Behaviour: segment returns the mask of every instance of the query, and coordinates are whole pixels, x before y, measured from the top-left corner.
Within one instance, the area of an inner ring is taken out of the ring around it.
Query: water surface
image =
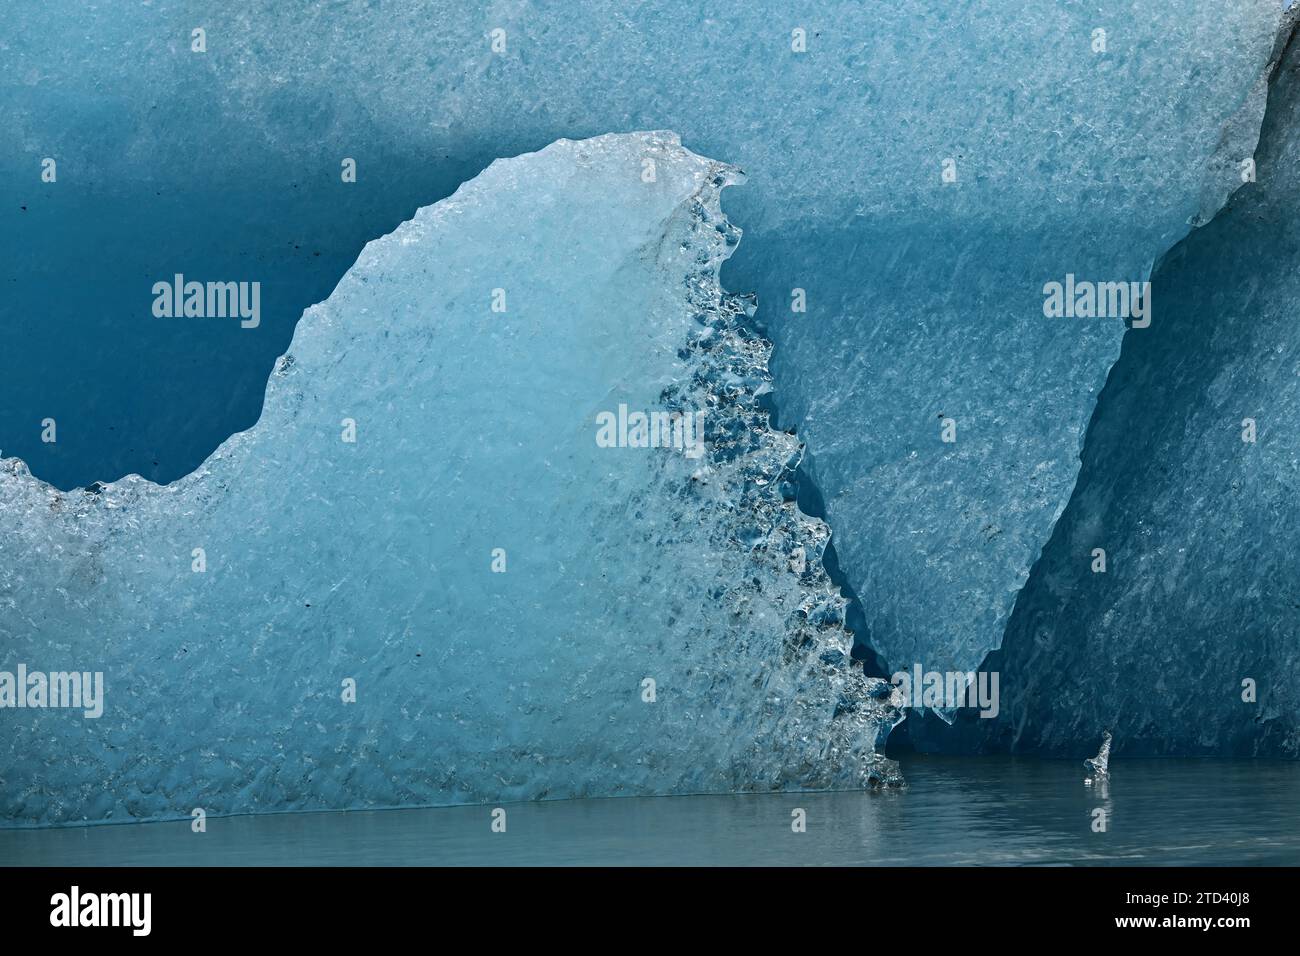
[[[842,865],[1157,865],[1300,864],[1300,763],[1207,760],[1114,760],[1108,787],[1085,786],[1082,763],[1001,757],[949,758],[914,756],[902,760],[909,786],[894,792],[736,795],[558,801],[506,805],[506,833],[493,833],[491,806],[352,812],[281,814],[209,819],[207,833],[194,834],[188,821],[55,829],[0,831],[0,865]],[[806,833],[792,831],[793,810],[806,810]],[[1106,832],[1093,832],[1096,808],[1106,810]]]

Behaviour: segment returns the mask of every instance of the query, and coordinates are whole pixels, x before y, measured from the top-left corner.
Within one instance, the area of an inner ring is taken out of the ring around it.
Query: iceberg
[[[842,599],[821,565],[829,529],[795,506],[799,440],[768,425],[769,343],[749,330],[753,299],[722,292],[717,272],[740,238],[719,207],[722,188],[743,178],[736,168],[689,153],[671,133],[638,133],[559,141],[537,153],[500,162],[365,249],[326,301],[308,309],[268,383],[261,421],[231,438],[196,472],[164,487],[135,476],[67,494],[33,477],[19,459],[0,460],[0,647],[31,671],[102,674],[101,713],[92,717],[19,686],[0,707],[0,821],[12,826],[138,820],[211,814],[689,792],[873,786],[899,779],[878,748],[900,717],[885,685],[852,662]],[[602,441],[600,421],[618,414],[625,441]],[[678,427],[687,414],[703,445]]]
[[[1224,230],[1215,214],[1253,168],[1279,14],[1277,0],[771,4],[703,11],[676,2],[252,4],[202,13],[178,0],[71,11],[48,5],[11,21],[0,55],[13,149],[0,156],[0,634],[8,657],[33,673],[105,675],[105,716],[71,723],[70,710],[0,710],[21,721],[0,759],[2,819],[27,823],[146,818],[201,800],[214,813],[621,793],[856,785],[894,778],[877,753],[897,710],[845,655],[846,620],[873,674],[1006,666],[999,719],[980,727],[977,746],[1090,747],[1105,726],[1126,748],[1293,749],[1276,687],[1265,704],[1209,731],[1159,727],[1151,696],[1122,718],[1085,672],[1114,649],[1076,641],[1077,652],[1015,668],[1026,621],[1064,614],[1049,580],[1072,586],[1077,551],[1105,512],[1138,520],[1146,482],[1102,503],[1108,470],[1141,457],[1104,386],[1148,401],[1157,419],[1165,395],[1122,384],[1171,361],[1160,316],[1194,308],[1151,266],[1193,229],[1196,243]],[[190,318],[178,278],[169,308],[152,312],[150,292],[175,276],[208,289],[247,285],[249,309]],[[750,185],[725,194],[739,232],[720,216],[723,167],[679,152],[670,128],[689,149],[743,166]],[[1228,344],[1199,342],[1196,363],[1174,362],[1203,392]],[[1109,608],[1070,605],[1059,632],[1109,619]],[[1050,701],[1040,696],[1068,659],[1077,693]],[[1279,642],[1291,623],[1285,602],[1260,628]],[[1292,658],[1262,653],[1242,679]]]
[[[0,323],[0,366],[10,399],[0,407],[0,446],[63,490],[130,473],[172,482],[198,467],[225,438],[257,421],[266,379],[306,307],[325,298],[366,241],[455,189],[495,158],[539,149],[556,139],[651,128],[675,129],[689,148],[745,167],[752,184],[726,201],[748,238],[723,271],[727,286],[758,293],[756,321],[774,343],[772,400],[780,427],[798,430],[837,542],[839,582],[862,600],[858,642],[885,669],[971,669],[1000,641],[1012,604],[1074,486],[1083,434],[1125,329],[1121,317],[1045,318],[1042,287],[1056,281],[1144,283],[1154,260],[1221,205],[1253,150],[1263,106],[1262,76],[1279,14],[1277,0],[1158,0],[1136,12],[1129,0],[1061,4],[1055,0],[788,4],[765,1],[706,10],[672,0],[533,3],[406,2],[315,7],[267,1],[202,12],[175,0],[145,6],[35,9],[12,21],[0,53],[17,83],[5,94],[17,149],[0,158],[0,259],[12,273]],[[260,325],[150,316],[149,283],[181,274],[199,281],[262,281]],[[35,422],[58,420],[59,442],[44,443]],[[44,157],[58,160],[58,183],[39,181]],[[94,70],[86,69],[85,37],[95,37]]]

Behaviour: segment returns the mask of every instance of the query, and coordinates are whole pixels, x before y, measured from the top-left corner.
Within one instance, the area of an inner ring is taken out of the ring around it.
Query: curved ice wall
[[[1122,336],[1121,318],[1045,318],[1042,290],[1047,281],[1141,282],[1153,260],[1223,200],[1253,149],[1278,0],[1060,3],[1056,0],[892,0],[868,4],[760,2],[711,7],[657,0],[630,7],[620,2],[311,4],[278,0],[229,7],[164,0],[147,6],[33,7],[10,19],[1,46],[12,147],[0,153],[0,267],[9,270],[0,309],[0,445],[64,488],[130,472],[171,481],[198,465],[227,435],[256,421],[265,378],[303,308],[325,297],[363,242],[453,189],[494,157],[539,148],[559,136],[671,127],[693,148],[743,165],[752,186],[727,202],[750,236],[728,271],[728,285],[759,292],[758,320],[770,330],[779,420],[807,439],[846,579],[863,599],[867,639],[889,667],[974,667],[999,640],[1014,597],[1073,487],[1081,436]],[[262,280],[262,324],[153,318],[151,284],[179,272],[198,280]],[[58,159],[58,182],[41,182],[42,159]],[[59,442],[42,443],[42,420],[59,422]],[[344,160],[356,160],[356,183],[342,181]]]
[[[899,717],[887,702],[889,688],[850,665],[841,599],[821,568],[827,527],[797,511],[792,483],[802,450],[793,436],[770,430],[761,403],[770,345],[742,329],[753,303],[721,293],[716,270],[740,237],[719,212],[719,194],[738,172],[684,150],[672,134],[631,134],[557,143],[538,153],[502,162],[366,249],[327,301],[308,310],[269,383],[260,423],[226,442],[196,473],[165,487],[137,478],[66,494],[30,476],[16,458],[0,468],[0,640],[8,670],[103,672],[102,717],[53,708],[0,709],[0,820],[14,824],[120,820],[216,813],[609,795],[869,785],[895,775],[875,749]],[[687,427],[655,432],[644,448],[636,414],[676,414]]]

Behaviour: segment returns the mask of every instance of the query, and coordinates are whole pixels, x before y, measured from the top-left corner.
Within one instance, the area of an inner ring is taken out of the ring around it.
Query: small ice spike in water
[[[1104,731],[1102,742],[1099,752],[1095,757],[1086,759],[1085,764],[1091,774],[1097,777],[1103,778],[1108,776],[1108,766],[1112,737],[1110,731]]]

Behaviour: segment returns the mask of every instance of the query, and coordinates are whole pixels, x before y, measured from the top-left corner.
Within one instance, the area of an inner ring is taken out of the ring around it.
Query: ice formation
[[[171,486],[133,479],[60,494],[11,461],[0,479],[0,634],[10,662],[106,671],[107,712],[99,721],[35,710],[0,745],[0,820],[50,822],[231,811],[761,787],[855,785],[893,773],[872,749],[896,715],[843,657],[842,602],[820,567],[828,527],[792,507],[793,469],[803,466],[823,499],[843,579],[861,599],[864,641],[887,669],[1002,670],[1000,718],[953,730],[961,745],[1082,752],[1109,725],[1133,751],[1297,753],[1294,625],[1285,537],[1294,461],[1285,442],[1286,342],[1290,94],[1275,87],[1268,170],[1215,219],[1255,150],[1278,11],[1276,0],[1059,3],[1047,0],[743,5],[704,12],[680,2],[491,3],[300,6],[266,2],[213,11],[164,0],[143,7],[41,8],[13,21],[0,44],[13,149],[0,153],[0,260],[11,273],[0,309],[0,445],[62,488],[138,470]],[[752,183],[725,200],[749,238],[725,267],[730,288],[757,290],[759,305],[721,293],[714,274],[737,235],[716,210],[725,170],[658,138],[560,145],[492,169],[367,250],[321,306],[363,242],[470,179],[488,162],[571,136],[670,127],[693,149],[743,165]],[[596,446],[592,415],[661,404],[707,409],[708,459]],[[264,319],[257,328],[149,317],[149,284],[181,272],[201,280],[262,280]],[[1047,282],[1144,282],[1162,252],[1207,221],[1154,275],[1154,324],[1124,336],[1124,319],[1045,316]],[[1221,448],[1228,414],[1261,423],[1244,459]],[[1087,553],[1100,543],[1111,555],[1107,576],[1087,574]],[[58,186],[33,174],[49,152],[59,158]],[[637,149],[656,151],[658,186],[646,182]],[[48,414],[61,424],[57,445],[31,426]],[[357,703],[339,706],[340,680],[358,681]],[[510,570],[490,572],[499,546]]]
[[[1086,754],[1103,728],[1114,731],[1116,751],[1131,755],[1172,754],[1300,757],[1300,599],[1297,595],[1300,464],[1295,422],[1300,400],[1296,305],[1300,290],[1300,59],[1293,10],[1278,41],[1284,56],[1273,78],[1253,182],[1245,183],[1213,221],[1189,235],[1160,263],[1153,276],[1155,311],[1150,329],[1132,332],[1099,400],[1075,493],[1018,601],[1002,647],[984,666],[1001,672],[1002,709],[996,721],[962,717],[952,733],[933,725],[908,729],[928,747],[969,751],[983,748],[1061,755]]]
[[[143,7],[44,8],[14,21],[2,51],[22,85],[9,112],[19,150],[0,157],[0,187],[21,193],[0,206],[14,245],[0,250],[17,277],[0,330],[12,402],[0,411],[0,445],[64,488],[133,471],[170,481],[197,465],[227,435],[256,421],[266,375],[306,304],[323,299],[363,242],[451,190],[493,158],[539,148],[557,138],[650,128],[676,129],[688,147],[742,165],[752,184],[726,201],[748,240],[726,269],[728,287],[758,292],[758,318],[776,344],[772,367],[780,424],[800,429],[835,532],[841,569],[866,611],[861,635],[891,669],[974,667],[1000,639],[1009,609],[1075,483],[1081,437],[1122,337],[1121,319],[1045,319],[1041,287],[1072,274],[1089,281],[1143,281],[1153,260],[1220,205],[1254,148],[1278,0],[1059,3],[1055,0],[892,0],[868,4],[759,2],[704,8],[675,0],[493,3],[479,9],[454,0],[305,7],[268,1],[203,11],[173,0]],[[166,278],[178,271],[202,279],[263,278],[265,319],[254,333],[230,324],[150,320],[141,277]],[[47,152],[60,157],[60,185],[43,191],[33,172]],[[43,445],[33,424],[49,414],[62,424],[60,443]],[[96,36],[95,70],[85,69],[85,36]],[[356,160],[356,183],[339,182],[343,159]],[[75,396],[51,384],[71,377],[84,384]],[[69,345],[51,356],[45,335],[62,335]],[[204,52],[193,52],[192,32],[204,29]],[[88,333],[85,315],[112,316]],[[950,418],[957,442],[940,440]]]
[[[1109,759],[1112,740],[1112,736],[1108,730],[1103,735],[1101,746],[1096,756],[1084,761],[1086,767],[1091,775],[1099,777],[1109,776]]]
[[[895,777],[875,748],[898,719],[884,685],[850,664],[842,601],[820,563],[829,530],[793,504],[798,439],[767,426],[768,343],[745,330],[753,301],[721,292],[717,270],[740,238],[718,207],[737,170],[683,150],[675,136],[658,132],[559,142],[538,153],[502,162],[366,249],[327,301],[308,310],[270,381],[260,423],[227,441],[198,472],[166,487],[133,478],[68,495],[34,478],[13,458],[1,470],[0,642],[8,662],[105,674],[102,717],[57,708],[0,710],[0,820],[23,824],[187,816],[195,806],[214,813],[727,790],[861,786]],[[649,447],[603,447],[596,420],[621,408],[702,414],[705,446]]]
[[[1253,151],[1264,106],[1266,65],[1277,12],[1275,4],[1252,21],[1248,59],[1239,52],[1241,105],[1226,122],[1227,104],[1195,116],[1181,108],[1157,114],[1143,101],[1152,89],[1169,98],[1186,89],[1187,65],[1212,55],[1205,35],[1159,37],[1158,52],[1111,46],[1109,58],[1063,49],[1051,80],[1038,76],[1023,100],[1015,83],[1005,105],[975,97],[982,130],[1006,130],[1007,142],[952,145],[954,181],[944,184],[937,162],[915,211],[869,209],[847,223],[796,226],[779,271],[791,286],[816,281],[808,314],[789,315],[789,296],[766,299],[788,314],[770,318],[780,421],[800,426],[844,576],[862,600],[868,641],[889,673],[899,670],[974,671],[1000,642],[1016,598],[1074,487],[1085,432],[1128,323],[1123,315],[1046,316],[1048,284],[1143,283],[1157,257],[1193,225],[1207,220],[1240,178],[1241,164]],[[1182,157],[1123,154],[1172,136]],[[1180,177],[1206,175],[1203,189],[1165,179],[1176,166]],[[1108,142],[1103,130],[1128,130],[1126,146]],[[1106,120],[1084,120],[1094,109],[1109,112]]]

